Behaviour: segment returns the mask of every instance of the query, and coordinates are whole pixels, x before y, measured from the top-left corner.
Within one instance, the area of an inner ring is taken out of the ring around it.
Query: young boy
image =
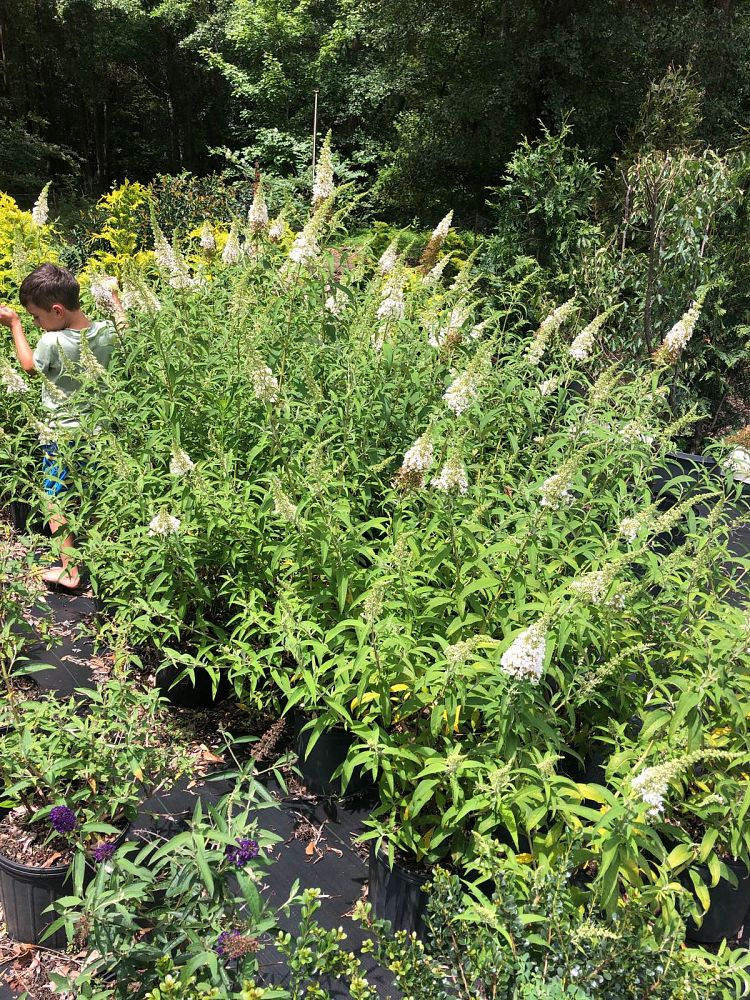
[[[81,341],[85,339],[94,357],[103,368],[108,368],[116,340],[116,328],[111,320],[92,323],[81,310],[79,300],[80,286],[73,274],[65,268],[45,262],[24,278],[19,291],[20,301],[43,333],[32,352],[17,313],[9,307],[0,306],[0,323],[11,330],[18,362],[27,373],[39,372],[51,385],[42,386],[42,406],[48,411],[50,428],[65,436],[79,427],[81,417],[89,408],[84,400],[74,398],[81,385],[80,370]],[[52,500],[64,491],[68,471],[58,463],[57,444],[45,445],[43,462],[44,488],[50,498],[50,527],[54,535],[68,523],[60,513],[52,514]],[[74,537],[68,532],[60,541],[62,566],[45,571],[42,578],[49,584],[73,591],[82,585],[79,570],[71,559]],[[113,294],[117,326],[125,321],[120,300]]]

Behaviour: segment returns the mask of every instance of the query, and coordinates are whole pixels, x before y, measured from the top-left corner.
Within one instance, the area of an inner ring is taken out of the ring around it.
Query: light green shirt
[[[42,406],[50,413],[50,426],[64,428],[74,428],[79,426],[81,417],[91,411],[91,403],[84,392],[76,398],[76,394],[81,387],[81,340],[84,336],[95,360],[105,369],[109,366],[116,339],[115,325],[109,320],[93,323],[83,331],[68,329],[44,332],[33,351],[33,359],[36,370],[47,379],[42,390]]]

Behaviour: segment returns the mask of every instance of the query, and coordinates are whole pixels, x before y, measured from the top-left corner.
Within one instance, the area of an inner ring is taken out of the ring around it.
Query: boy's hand
[[[0,324],[9,328],[16,322],[20,322],[18,315],[14,310],[7,306],[0,305]]]

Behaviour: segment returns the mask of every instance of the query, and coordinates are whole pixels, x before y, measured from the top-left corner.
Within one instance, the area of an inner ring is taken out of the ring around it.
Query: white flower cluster
[[[404,456],[402,467],[412,471],[427,472],[433,461],[434,449],[430,438],[426,434],[419,437],[407,451]]]
[[[382,300],[376,314],[379,319],[387,321],[392,320],[396,321],[402,319],[404,315],[405,309],[403,282],[402,278],[396,278],[386,283],[382,291]]]
[[[264,232],[269,226],[269,215],[267,206],[265,200],[262,181],[259,181],[256,185],[252,204],[248,212],[248,223],[251,233],[256,234]]]
[[[476,373],[468,370],[455,378],[443,395],[443,399],[447,407],[457,416],[464,412],[477,398],[478,394],[479,379]]]
[[[380,619],[384,604],[385,586],[382,582],[374,586],[368,593],[363,602],[361,618],[369,625],[372,626]]]
[[[485,329],[487,328],[491,321],[489,317],[474,325],[470,331],[469,334],[470,339],[475,340],[479,340],[483,335]]]
[[[569,353],[575,360],[582,361],[587,359],[590,355],[594,347],[594,334],[589,325],[578,334],[570,346]]]
[[[278,478],[274,476],[271,479],[271,489],[274,502],[274,513],[287,523],[294,523],[297,518],[297,508],[292,502],[282,488]]]
[[[392,272],[398,260],[398,240],[394,239],[387,248],[380,258],[378,264],[378,270],[381,275],[386,275]]]
[[[436,226],[425,247],[420,258],[420,267],[423,274],[431,270],[437,261],[437,257],[444,241],[449,232],[453,215],[452,209]]]
[[[182,477],[192,472],[195,468],[195,464],[185,450],[173,446],[171,455],[169,471],[171,476]]]
[[[451,492],[456,491],[464,495],[468,492],[468,480],[466,470],[464,464],[456,458],[452,457],[447,460],[442,467],[439,474],[431,480],[431,485],[436,489],[442,492]]]
[[[313,189],[312,204],[314,209],[333,196],[335,191],[333,167],[331,152],[331,134],[329,130],[322,147],[319,161],[316,169]]]
[[[643,522],[641,517],[624,518],[620,523],[618,529],[619,533],[627,542],[631,543],[635,541],[641,529]]]
[[[180,268],[181,264],[173,247],[161,232],[156,233],[154,247],[154,254],[157,265],[160,270],[168,274],[174,273]]]
[[[148,532],[149,536],[155,536],[166,537],[179,532],[181,523],[179,519],[162,510],[150,521]]]
[[[48,197],[48,193],[51,182],[48,182],[41,191],[33,207],[31,214],[34,225],[40,228],[46,225],[49,216]]]
[[[560,381],[558,377],[552,377],[541,382],[537,387],[537,389],[541,396],[545,397],[552,394],[557,391]]]
[[[405,489],[418,489],[423,487],[425,482],[425,475],[433,463],[434,453],[433,445],[428,434],[422,434],[406,452],[396,478],[396,484]]]
[[[278,243],[284,235],[284,223],[282,217],[279,215],[269,227],[268,236],[269,240],[274,243]]]
[[[532,341],[527,350],[526,359],[529,364],[536,366],[540,364],[551,336],[555,333],[576,307],[575,298],[572,298],[555,309],[543,320],[536,332]]]
[[[289,260],[296,264],[305,266],[309,263],[315,260],[319,253],[319,247],[312,227],[309,222],[301,232],[296,235],[292,248],[289,253]]]
[[[546,338],[558,330],[575,308],[575,298],[572,298],[555,309],[541,322],[536,335]]]
[[[469,311],[465,304],[460,304],[452,308],[447,325],[432,329],[428,337],[428,342],[431,347],[438,349],[452,347],[460,343],[462,336],[462,330],[469,316]]]
[[[598,605],[603,603],[614,577],[614,567],[609,567],[602,570],[590,572],[571,582],[569,590],[583,600]]]
[[[101,309],[110,313],[114,313],[117,309],[117,305],[114,296],[118,290],[118,283],[115,277],[107,275],[102,275],[91,280],[90,287],[90,293],[96,305]]]
[[[341,288],[337,288],[325,299],[324,308],[335,317],[340,318],[344,313],[349,303],[349,299],[346,293]]]
[[[564,505],[570,504],[574,498],[570,491],[572,483],[562,472],[551,476],[546,479],[540,488],[542,495],[541,505],[554,510],[558,509]]]
[[[382,351],[385,341],[387,329],[386,325],[382,325],[371,332],[370,341],[372,348],[376,353],[380,353]]]
[[[595,345],[595,336],[606,320],[612,310],[608,310],[598,315],[581,331],[573,341],[569,349],[569,354],[575,359],[581,361],[586,360],[590,355]]]
[[[543,358],[547,345],[546,339],[536,336],[528,348],[526,355],[526,361],[531,365],[538,366]]]
[[[664,801],[669,789],[669,780],[672,770],[669,766],[659,765],[646,768],[632,779],[631,786],[633,790],[649,808],[647,811],[649,816],[656,816],[664,812]]]
[[[279,388],[278,381],[270,368],[264,365],[259,365],[251,372],[251,376],[253,383],[253,388],[257,399],[266,404],[271,404],[277,401]]]
[[[444,271],[450,259],[450,255],[447,255],[442,258],[426,273],[422,279],[423,286],[431,286],[437,283],[441,280]]]
[[[20,394],[27,393],[29,389],[27,382],[20,374],[8,366],[4,366],[0,371],[0,382],[2,382],[7,394]]]
[[[636,421],[630,421],[619,428],[619,435],[624,442],[628,444],[641,443],[651,444],[654,440],[654,436],[647,433],[641,424]]]
[[[39,444],[44,445],[56,444],[58,437],[58,431],[49,423],[38,421],[34,421],[34,425],[38,436]]]
[[[524,630],[513,642],[503,654],[500,661],[501,669],[510,677],[520,680],[527,680],[536,685],[542,676],[546,649],[547,637],[542,627],[537,623]]]
[[[731,453],[724,464],[727,469],[733,476],[736,480],[750,484],[750,451],[741,447],[736,447]]]
[[[170,286],[176,290],[186,290],[196,287],[200,281],[191,277],[187,265],[172,245],[166,239],[161,231],[156,229],[154,252],[157,265],[162,273],[167,276]]]
[[[127,310],[133,310],[151,313],[158,312],[162,308],[161,303],[153,291],[144,284],[140,284],[136,285],[127,279],[123,279],[122,301],[123,307]]]
[[[239,262],[242,257],[242,251],[239,241],[236,223],[232,223],[229,234],[222,252],[222,260],[225,265],[233,265]]]
[[[82,338],[80,344],[80,354],[79,359],[81,367],[89,377],[97,381],[106,379],[108,373],[95,356],[86,338]]]
[[[676,360],[691,338],[702,309],[702,304],[701,300],[695,300],[689,309],[674,325],[668,332],[665,337],[658,353],[666,360],[672,361]]]
[[[477,648],[486,637],[481,635],[477,635],[467,640],[463,640],[451,645],[446,646],[444,650],[444,654],[447,664],[448,672],[454,674],[469,661]]]
[[[453,210],[450,210],[443,218],[434,229],[431,237],[431,241],[434,240],[439,241],[441,245],[447,236],[451,227],[453,215]]]
[[[200,237],[200,247],[208,254],[213,253],[216,249],[216,240],[211,226],[209,221],[205,220],[202,226]]]

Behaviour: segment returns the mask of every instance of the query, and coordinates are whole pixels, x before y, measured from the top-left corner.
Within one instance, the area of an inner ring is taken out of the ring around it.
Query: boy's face
[[[36,326],[45,331],[56,331],[65,329],[68,324],[67,320],[68,310],[60,304],[52,304],[49,309],[44,309],[32,302],[28,302],[26,306],[26,310],[32,317]]]

